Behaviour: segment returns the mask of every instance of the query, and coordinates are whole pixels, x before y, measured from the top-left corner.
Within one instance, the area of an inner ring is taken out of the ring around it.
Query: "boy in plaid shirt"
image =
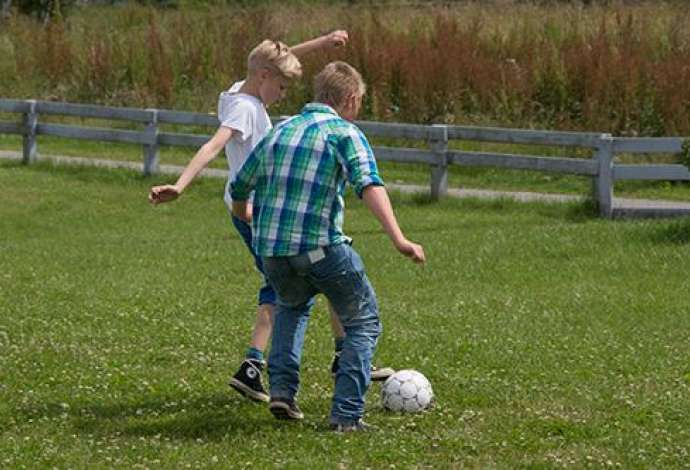
[[[365,87],[360,74],[345,62],[332,62],[314,78],[315,102],[307,104],[300,114],[281,123],[260,142],[247,159],[231,186],[234,214],[245,220],[253,220],[253,247],[263,262],[266,274],[278,297],[271,351],[268,363],[271,395],[270,410],[279,419],[302,419],[303,415],[295,400],[299,384],[299,369],[305,332],[315,295],[322,293],[327,297],[347,332],[340,357],[330,418],[331,428],[337,431],[359,431],[367,428],[363,421],[364,397],[371,380],[371,360],[381,328],[375,294],[365,272],[361,258],[352,248],[342,230],[345,185],[349,182],[378,220],[398,250],[415,262],[425,262],[424,248],[406,239],[399,227],[378,171],[372,150],[364,134],[352,123],[360,109]],[[254,209],[249,213],[246,202],[254,190]]]

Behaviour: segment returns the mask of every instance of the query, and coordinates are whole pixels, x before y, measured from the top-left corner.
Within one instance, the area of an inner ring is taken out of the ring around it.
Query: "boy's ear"
[[[346,99],[346,103],[349,108],[353,109],[356,107],[357,95],[354,93],[350,93]]]
[[[264,67],[259,70],[258,76],[262,82],[263,81],[264,81],[271,77],[272,73],[269,69]]]

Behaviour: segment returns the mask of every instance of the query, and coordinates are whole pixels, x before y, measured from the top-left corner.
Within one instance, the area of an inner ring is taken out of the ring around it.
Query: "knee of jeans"
[[[302,314],[311,310],[311,309],[315,303],[315,298],[313,297],[306,301],[306,302],[302,299],[297,299],[293,302],[288,298],[287,300],[284,296],[277,297],[277,304],[280,308],[282,310],[288,311],[293,314]]]
[[[375,301],[365,296],[355,299],[348,304],[342,305],[339,312],[341,322],[344,327],[359,327],[374,328],[373,324],[379,323],[378,307]]]
[[[368,346],[376,345],[378,338],[382,330],[381,323],[378,319],[375,321],[371,321],[361,324],[353,326],[345,326],[346,338],[350,339],[353,345]]]
[[[355,316],[346,319],[342,322],[344,329],[358,329],[366,331],[371,334],[372,333],[379,334],[381,330],[381,322],[377,311],[367,310],[362,311],[360,310]]]

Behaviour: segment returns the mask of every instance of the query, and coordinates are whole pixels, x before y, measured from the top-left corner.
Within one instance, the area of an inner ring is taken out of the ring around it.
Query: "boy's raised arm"
[[[297,56],[300,57],[310,52],[317,50],[335,48],[343,46],[348,42],[349,38],[347,31],[341,30],[337,30],[291,47],[290,51]]]

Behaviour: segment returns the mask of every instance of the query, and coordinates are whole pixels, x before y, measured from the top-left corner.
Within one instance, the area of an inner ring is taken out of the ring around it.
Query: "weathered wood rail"
[[[685,166],[676,164],[632,165],[615,163],[615,154],[654,153],[674,154],[682,151],[683,138],[621,138],[602,133],[549,131],[466,126],[427,125],[357,121],[358,126],[369,136],[422,141],[426,148],[409,148],[374,146],[377,160],[386,161],[422,163],[430,166],[430,193],[434,199],[446,196],[448,189],[448,169],[450,165],[481,166],[571,174],[592,178],[592,196],[602,217],[611,217],[613,213],[613,186],[615,181],[635,179],[656,180],[690,180],[690,172]],[[166,110],[112,107],[29,100],[0,99],[0,112],[20,114],[22,118],[14,122],[0,121],[0,133],[23,135],[23,162],[30,164],[38,159],[38,136],[45,135],[77,139],[130,143],[143,145],[143,170],[146,175],[157,173],[159,166],[159,149],[162,145],[199,147],[209,139],[208,135],[163,132],[159,126],[167,124],[208,127],[216,127],[219,123],[214,115]],[[592,149],[593,158],[569,158],[451,150],[448,143],[458,140]],[[141,125],[141,130],[127,130],[46,123],[39,122],[39,115],[56,115],[109,120],[123,120]]]

